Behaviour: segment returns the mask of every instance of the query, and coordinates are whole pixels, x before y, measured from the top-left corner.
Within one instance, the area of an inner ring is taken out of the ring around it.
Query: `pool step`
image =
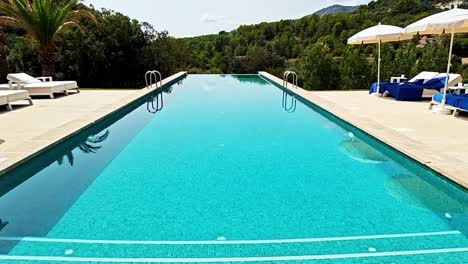
[[[174,263],[207,262],[265,262],[286,261],[341,260],[361,258],[420,258],[424,256],[432,258],[443,256],[451,257],[456,255],[457,259],[468,260],[468,239],[463,233],[456,232],[448,232],[356,237],[277,240],[212,241],[133,241],[105,240],[88,240],[37,238],[22,238],[20,242],[6,238],[0,239],[1,243],[18,243],[8,255],[0,255],[0,261],[50,261],[95,262],[111,263],[115,261],[126,263],[125,261],[136,263],[143,261],[147,263],[169,262]]]

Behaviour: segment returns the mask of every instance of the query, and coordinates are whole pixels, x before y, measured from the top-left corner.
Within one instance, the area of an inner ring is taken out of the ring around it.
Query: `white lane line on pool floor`
[[[461,231],[446,231],[442,232],[436,232],[414,233],[398,234],[376,235],[358,236],[336,237],[313,238],[293,239],[258,240],[231,240],[195,241],[149,241],[127,240],[98,240],[76,239],[49,238],[43,237],[0,237],[0,241],[11,241],[32,242],[55,243],[91,244],[95,244],[140,245],[232,245],[255,244],[277,244],[300,243],[315,243],[320,242],[343,241],[366,240],[378,239],[403,238],[437,236],[452,235],[460,235]]]
[[[326,260],[341,259],[371,258],[395,256],[402,256],[423,255],[436,254],[459,253],[468,252],[468,248],[447,248],[445,249],[417,250],[409,251],[379,252],[381,253],[356,253],[346,254],[324,255],[287,256],[265,257],[239,257],[217,258],[105,258],[83,257],[60,257],[38,256],[20,256],[0,255],[0,260],[29,261],[69,262],[84,262],[107,263],[213,263],[236,262],[261,262],[284,261]]]

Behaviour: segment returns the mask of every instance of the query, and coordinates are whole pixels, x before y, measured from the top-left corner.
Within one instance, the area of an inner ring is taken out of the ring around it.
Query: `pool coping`
[[[2,153],[5,155],[6,161],[0,164],[0,176],[1,176],[25,163],[41,154],[42,153],[54,147],[95,124],[109,117],[115,113],[123,109],[142,98],[161,88],[154,85],[153,86],[144,88],[137,90],[116,103],[105,104],[91,114],[86,115],[80,118],[75,119],[65,124],[36,137],[31,140],[28,140],[29,146],[18,148],[22,150],[14,153]],[[165,87],[188,75],[186,71],[181,71],[162,80],[162,87]]]
[[[396,132],[370,119],[360,116],[351,113],[342,107],[332,102],[315,95],[311,92],[299,87],[296,88],[289,88],[288,91],[292,92],[307,101],[360,130],[422,165],[427,168],[436,172],[450,181],[455,183],[464,189],[468,189],[468,169],[460,165],[460,160],[442,153],[437,153],[438,159],[433,158],[434,151],[422,143],[408,137],[403,134]],[[261,71],[257,73],[262,77],[282,87],[283,85],[283,80],[267,72]],[[290,82],[289,87],[294,87]]]

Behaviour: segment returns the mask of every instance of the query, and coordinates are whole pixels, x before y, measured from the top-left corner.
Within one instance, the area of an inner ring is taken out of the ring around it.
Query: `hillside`
[[[374,57],[376,50],[373,45],[357,47],[347,45],[347,39],[357,32],[380,22],[403,27],[422,18],[439,11],[434,4],[445,1],[417,0],[378,0],[355,8],[354,12],[322,16],[318,14],[308,16],[295,20],[284,20],[276,22],[253,25],[244,25],[231,32],[222,32],[216,36],[194,38],[187,40],[191,54],[191,72],[220,73],[251,73],[260,70],[267,70],[279,76],[288,67],[300,73],[302,84],[309,89],[347,89],[366,88],[374,79],[376,68]],[[383,45],[383,59],[391,62],[382,66],[382,79],[387,79],[394,74],[404,74],[411,76],[422,70],[444,71],[447,57],[447,42],[444,37],[430,38],[425,47],[418,47],[419,40]],[[468,39],[458,36],[455,45],[455,55],[466,56],[468,52]],[[460,64],[461,59],[457,58],[454,63],[455,71],[468,73]],[[330,8],[328,12],[334,11]]]
[[[335,4],[337,5],[334,5],[327,7],[315,12],[314,15],[322,16],[330,14],[333,15],[340,13],[351,13],[355,11],[360,7],[358,6],[346,6]]]

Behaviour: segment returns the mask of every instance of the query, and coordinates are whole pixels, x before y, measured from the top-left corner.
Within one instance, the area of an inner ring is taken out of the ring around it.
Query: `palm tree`
[[[51,76],[55,74],[56,52],[58,39],[61,34],[67,30],[73,28],[80,28],[78,23],[81,19],[86,18],[97,23],[95,16],[91,12],[84,10],[75,10],[78,4],[78,0],[2,0],[0,3],[0,25],[2,25],[24,30],[30,38],[38,43],[40,53],[39,56],[42,67],[43,76]]]

